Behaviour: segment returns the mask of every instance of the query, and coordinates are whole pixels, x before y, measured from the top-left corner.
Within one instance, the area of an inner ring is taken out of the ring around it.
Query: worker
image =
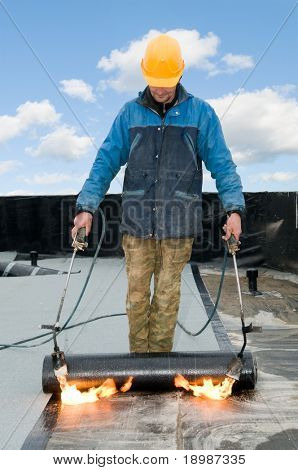
[[[161,34],[149,41],[140,67],[148,86],[137,97],[123,105],[115,119],[108,135],[99,149],[89,175],[78,195],[72,237],[80,227],[86,227],[87,235],[91,229],[93,215],[109,188],[111,182],[122,166],[126,164],[122,197],[122,216],[120,231],[125,258],[128,284],[126,307],[129,325],[129,351],[138,353],[167,352],[172,350],[180,299],[181,273],[191,256],[193,241],[202,234],[202,161],[215,180],[220,199],[227,216],[224,228],[226,241],[232,233],[238,242],[241,231],[241,217],[246,210],[241,181],[224,138],[219,120],[214,110],[207,102],[188,93],[180,82],[185,67],[178,41],[167,34]],[[154,291],[151,299],[150,283],[154,276]]]

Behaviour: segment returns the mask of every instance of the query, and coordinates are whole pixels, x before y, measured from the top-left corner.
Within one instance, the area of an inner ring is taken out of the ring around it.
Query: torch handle
[[[86,234],[86,227],[82,227],[80,228],[79,228],[77,233],[76,240],[80,243],[85,243],[87,239]]]
[[[227,244],[229,253],[233,255],[238,251],[240,250],[239,246],[241,243],[239,240],[238,242],[232,233],[230,237],[227,241]]]
[[[76,251],[79,250],[83,251],[85,249],[89,246],[88,245],[86,233],[86,227],[83,227],[79,228],[73,241],[72,246]]]

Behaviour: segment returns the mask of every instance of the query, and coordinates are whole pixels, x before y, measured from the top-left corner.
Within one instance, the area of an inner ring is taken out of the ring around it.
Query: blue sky
[[[254,71],[222,120],[224,133],[243,183],[244,191],[297,191],[298,169],[298,91],[297,84],[298,6],[291,16],[259,64],[254,68],[258,60],[295,4],[293,0],[239,2],[230,0],[190,1],[108,1],[28,1],[0,0],[0,49],[1,63],[0,86],[0,195],[29,194],[55,194],[78,193],[90,169],[98,148],[105,137],[120,107],[146,86],[139,67],[139,58],[148,40],[160,32],[169,32],[180,41],[186,65],[182,83],[190,93],[210,102],[220,117],[224,114],[234,95],[252,71]],[[110,187],[110,192],[121,192],[123,169]],[[216,191],[214,182],[206,172],[204,180],[204,191]],[[50,79],[17,29],[21,31],[48,72]]]

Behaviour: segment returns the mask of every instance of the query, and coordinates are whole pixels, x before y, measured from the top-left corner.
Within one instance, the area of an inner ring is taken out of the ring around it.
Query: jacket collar
[[[180,84],[182,83],[178,83],[178,94],[177,101],[175,104],[175,105],[179,104],[187,99],[192,96],[192,95],[187,92],[185,88]],[[150,104],[147,99],[146,95],[146,91],[147,87],[141,92],[139,92],[138,97],[137,99],[136,97],[136,102],[144,106],[149,106]]]

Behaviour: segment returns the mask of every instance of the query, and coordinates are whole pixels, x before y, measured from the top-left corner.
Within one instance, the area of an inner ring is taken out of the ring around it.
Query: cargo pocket
[[[136,237],[126,233],[124,233],[122,239],[122,245],[125,256],[127,266],[143,266],[147,260],[150,253],[150,248],[148,245],[149,240],[144,239]]]
[[[201,196],[200,196],[197,194],[191,194],[181,191],[176,190],[175,193],[175,197],[177,197],[179,201],[180,200],[185,201],[185,203],[190,203],[194,202],[201,201]]]
[[[188,237],[186,238],[181,238],[177,239],[177,243],[175,249],[174,257],[173,262],[180,263],[184,264],[188,262],[191,256],[192,248],[193,243],[194,239],[193,237]]]
[[[122,198],[129,197],[140,197],[144,196],[145,191],[143,190],[145,189],[138,189],[136,190],[127,190],[123,191],[122,196]]]

